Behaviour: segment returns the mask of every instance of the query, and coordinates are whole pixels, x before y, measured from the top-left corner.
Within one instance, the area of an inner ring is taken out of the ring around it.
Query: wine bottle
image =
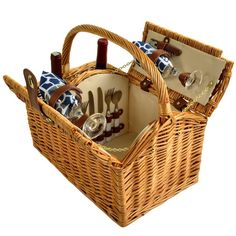
[[[55,52],[51,53],[51,72],[55,75],[61,78],[62,78],[62,74],[61,59],[61,53],[59,52]]]
[[[97,54],[96,65],[96,69],[106,69],[107,65],[107,52],[108,40],[104,38],[99,38],[97,44],[98,44],[97,47]]]

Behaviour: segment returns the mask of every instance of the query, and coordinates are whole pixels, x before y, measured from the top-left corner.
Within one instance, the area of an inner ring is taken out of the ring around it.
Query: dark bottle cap
[[[97,51],[96,68],[97,69],[106,69],[107,63],[107,52],[108,40],[104,38],[100,38],[97,43],[98,44]]]
[[[61,58],[61,53],[59,52],[54,52],[52,53],[51,54],[51,72],[61,78],[62,78],[62,73]]]

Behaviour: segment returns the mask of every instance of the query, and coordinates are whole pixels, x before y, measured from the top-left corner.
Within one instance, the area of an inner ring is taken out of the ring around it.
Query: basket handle
[[[69,61],[71,48],[74,37],[80,32],[86,32],[90,33],[106,38],[112,42],[118,45],[126,50],[135,58],[139,61],[143,69],[149,74],[153,84],[157,96],[159,100],[160,112],[160,117],[163,122],[170,117],[172,117],[172,112],[171,110],[169,97],[166,84],[158,70],[150,58],[136,46],[127,40],[116,34],[105,29],[92,25],[80,25],[73,28],[67,35],[64,42],[62,53],[62,66],[63,78],[69,73],[70,69],[70,65]]]

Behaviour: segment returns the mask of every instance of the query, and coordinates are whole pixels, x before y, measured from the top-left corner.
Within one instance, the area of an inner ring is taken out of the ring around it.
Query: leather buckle
[[[171,44],[170,43],[171,39],[168,37],[166,37],[162,40],[164,41],[159,41],[153,38],[151,38],[150,43],[152,46],[158,49],[162,49],[166,51],[175,56],[180,56],[182,54],[182,50]]]
[[[140,85],[141,89],[147,92],[149,92],[149,89],[152,84],[152,82],[153,81],[149,80],[146,76],[143,81],[140,82]]]
[[[27,90],[28,91],[29,99],[31,106],[39,112],[41,116],[45,121],[46,122],[50,124],[54,124],[54,122],[48,117],[46,115],[43,111],[42,107],[41,106],[38,102],[38,86],[36,78],[34,74],[28,69],[24,69],[23,72],[25,78]]]
[[[182,97],[178,98],[178,99],[174,101],[173,106],[178,110],[182,112],[185,107],[186,109],[188,102],[188,101]]]

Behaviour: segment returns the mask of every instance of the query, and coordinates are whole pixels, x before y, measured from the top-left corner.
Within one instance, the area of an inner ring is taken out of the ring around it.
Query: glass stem
[[[173,67],[170,72],[170,75],[174,77],[177,77],[178,78],[180,74],[181,74],[179,70],[178,70],[174,67]]]

